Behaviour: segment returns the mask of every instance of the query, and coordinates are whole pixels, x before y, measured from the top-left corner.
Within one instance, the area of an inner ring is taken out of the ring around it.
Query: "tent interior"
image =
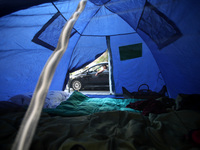
[[[91,0],[85,0],[86,5],[70,32],[67,48],[57,66],[48,90],[45,96],[40,118],[29,149],[68,149],[72,150],[107,149],[111,150],[124,149],[187,149],[200,148],[200,115],[199,111],[200,105],[200,50],[198,50],[200,46],[200,1],[196,0]],[[24,1],[5,0],[0,2],[0,11],[0,93],[0,149],[11,149],[19,129],[24,116],[30,104],[35,89],[42,71],[46,63],[59,46],[59,38],[66,23],[68,23],[76,10],[80,0],[34,0]],[[109,54],[109,74],[111,95],[98,96],[92,95],[85,95],[77,91],[69,94],[65,89],[69,79],[69,74],[89,64],[103,54],[107,49]],[[147,84],[150,90],[137,90],[143,84]],[[164,86],[166,91],[162,95],[160,91]]]

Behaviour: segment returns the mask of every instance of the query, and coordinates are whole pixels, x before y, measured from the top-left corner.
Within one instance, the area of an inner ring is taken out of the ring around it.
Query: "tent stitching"
[[[55,50],[55,47],[44,41],[40,39],[39,38],[39,37],[51,23],[60,15],[60,12],[58,12],[51,18],[50,19],[47,23],[45,23],[41,29],[36,33],[32,40],[32,42],[33,42],[40,45],[45,47],[53,51]]]
[[[75,47],[76,48],[78,41],[79,43],[80,38],[82,35],[83,32],[87,26],[92,18],[98,13],[101,7],[99,7],[95,14],[92,16],[82,31],[82,33],[80,33],[81,36],[80,36],[76,43],[76,44],[73,49],[72,56],[74,52]],[[71,61],[71,56],[70,58],[70,63]],[[72,66],[68,67],[71,68],[71,67]]]
[[[109,10],[111,12],[118,15],[118,16],[128,24],[129,24],[129,26],[133,28],[135,30],[130,24],[119,15],[111,10],[107,7],[105,5],[105,8]]]
[[[51,44],[46,42],[39,38],[39,37],[42,33],[46,34],[44,32],[55,20],[56,19],[60,16],[63,17],[60,12],[57,12],[48,22],[44,24],[42,28],[37,32],[32,40],[32,42],[33,42],[40,45],[45,47],[53,51],[55,50],[56,46],[51,45]],[[70,36],[70,38],[76,33],[80,34],[79,33],[78,31],[73,28],[72,32],[73,31]],[[65,19],[64,17],[63,19]]]
[[[89,0],[90,2],[97,6],[102,6],[110,2],[110,0],[105,3],[102,5],[98,5],[94,2],[93,2],[90,0]]]
[[[58,13],[59,11],[61,15],[67,22],[67,20],[57,7],[54,3],[55,2],[52,2],[53,6],[57,9]],[[74,30],[80,34],[77,30],[73,27]]]
[[[52,1],[52,4],[55,8],[66,21],[67,21],[67,20],[60,11],[54,3]]]
[[[66,72],[65,79],[63,83],[63,91],[66,85],[65,83],[67,83],[69,79],[68,78],[68,74],[71,70],[69,70],[70,69],[71,69],[71,61],[72,57],[70,57],[69,63],[68,71]],[[80,32],[80,35],[73,49],[71,56],[73,56],[74,52],[75,49],[81,37],[83,32],[89,23],[91,21],[88,21],[87,25],[85,27],[82,32],[81,34]],[[97,11],[90,19],[91,20],[99,11],[101,7],[99,7]]]
[[[137,26],[135,30],[137,31],[138,27],[139,24],[143,15],[144,11],[147,1],[148,0],[145,0],[145,4],[144,4],[142,12],[140,16],[140,18],[138,22]]]
[[[108,35],[81,35],[84,36],[89,36],[98,37],[111,36],[116,36],[123,35],[136,34],[138,32],[131,32],[127,33],[118,34]]]
[[[82,36],[83,36],[83,33],[86,28],[91,20],[92,20],[94,16],[98,13],[102,6],[101,7],[100,6],[94,15],[93,15],[85,26],[82,31],[83,32],[79,34]]]

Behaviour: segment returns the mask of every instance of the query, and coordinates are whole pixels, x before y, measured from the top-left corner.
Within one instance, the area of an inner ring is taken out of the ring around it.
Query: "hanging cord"
[[[12,150],[28,150],[30,146],[40,117],[47,93],[57,66],[61,58],[65,52],[67,48],[69,41],[70,35],[73,27],[76,21],[85,7],[87,2],[87,0],[81,0],[78,5],[77,9],[71,17],[67,22],[63,28],[56,48],[46,63],[42,71],[38,81],[29,106],[16,137],[13,145],[12,146]]]

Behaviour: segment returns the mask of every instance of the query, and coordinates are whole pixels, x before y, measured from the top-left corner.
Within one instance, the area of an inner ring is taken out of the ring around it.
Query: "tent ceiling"
[[[19,10],[28,8],[29,7],[45,3],[49,2],[53,2],[58,0],[27,0],[29,1],[23,0],[1,0],[0,3],[0,17],[6,15],[7,15],[14,12]]]
[[[110,1],[111,0],[89,0],[96,5],[103,5]]]

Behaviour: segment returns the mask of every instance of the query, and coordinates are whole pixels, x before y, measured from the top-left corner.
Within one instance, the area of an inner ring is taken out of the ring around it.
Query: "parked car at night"
[[[69,80],[68,86],[74,90],[81,90],[87,88],[95,88],[100,87],[105,88],[109,88],[109,75],[108,64],[109,63],[106,62],[102,63],[96,64],[92,66],[80,73],[72,76]],[[97,72],[101,70],[104,65],[108,66],[107,67],[107,69],[106,69],[102,72],[97,75],[95,75]]]

